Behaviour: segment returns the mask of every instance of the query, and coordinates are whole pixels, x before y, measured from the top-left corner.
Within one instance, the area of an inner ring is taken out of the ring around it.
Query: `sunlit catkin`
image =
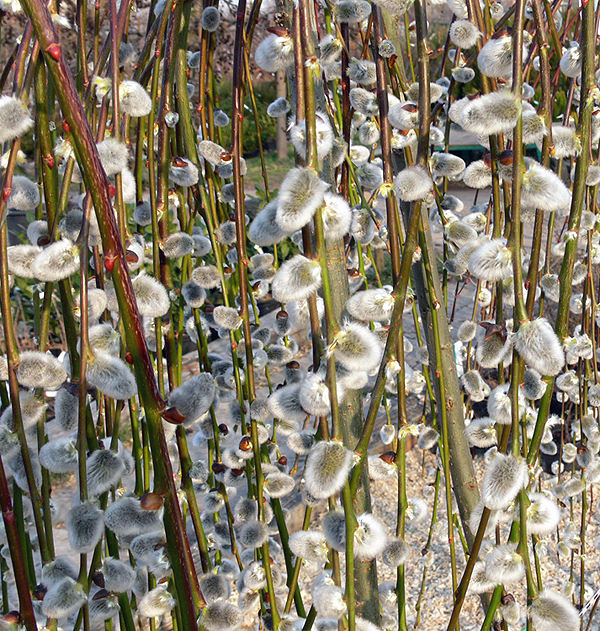
[[[80,251],[79,247],[66,238],[51,244],[45,248],[36,256],[31,265],[31,272],[35,278],[41,281],[48,282],[53,282],[66,279],[80,269]]]
[[[175,607],[176,601],[172,594],[168,591],[167,585],[160,585],[147,593],[138,603],[138,612],[141,617],[153,618],[167,614],[170,611]]]
[[[129,80],[124,80],[119,87],[119,101],[122,111],[132,117],[138,117],[147,116],[152,110],[152,99],[142,85],[135,81]]]
[[[497,453],[489,464],[482,485],[482,498],[486,507],[492,509],[502,509],[507,507],[514,499],[519,491],[524,487],[528,480],[528,471],[526,463],[521,459],[513,456]]]
[[[539,631],[555,631],[560,628],[563,631],[576,631],[580,625],[580,620],[576,608],[562,594],[550,589],[546,589],[540,593],[539,597],[533,600],[529,608],[528,614],[535,628]]]
[[[334,335],[334,340],[330,346],[328,352],[347,369],[369,371],[373,369],[379,364],[382,352],[382,348],[373,332],[369,329],[357,323],[352,323],[347,325]]]
[[[548,321],[544,318],[538,318],[534,320],[522,323],[514,336],[514,346],[519,354],[531,368],[535,369],[542,375],[557,375],[565,364],[565,354],[556,333]]]
[[[17,378],[21,386],[32,388],[43,388],[47,390],[57,390],[67,378],[67,373],[65,368],[61,362],[52,355],[36,351],[24,351],[19,357],[19,362],[17,370]]]
[[[348,450],[339,441],[320,441],[313,446],[307,458],[305,477],[306,488],[315,498],[326,498],[330,497],[339,491],[347,480],[352,464],[352,453]]]

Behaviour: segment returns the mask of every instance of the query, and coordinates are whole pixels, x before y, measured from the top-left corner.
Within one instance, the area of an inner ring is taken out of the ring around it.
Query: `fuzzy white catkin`
[[[494,334],[486,340],[484,328],[479,328],[476,334],[477,341],[476,354],[476,358],[481,368],[496,368],[501,361],[506,365],[510,363],[512,356],[512,347],[513,339],[510,332],[505,342],[500,334]],[[507,326],[507,329],[511,328]]]
[[[525,172],[522,181],[521,202],[524,208],[534,208],[548,212],[562,212],[570,207],[571,193],[560,178],[555,173],[533,160],[527,160]]]
[[[489,77],[499,77],[510,76],[512,73],[512,61],[513,43],[511,37],[500,37],[500,38],[488,40],[479,53],[477,60],[477,64],[481,73]]]
[[[179,158],[183,164],[179,165],[172,164],[169,169],[169,177],[171,181],[180,186],[185,187],[189,187],[194,185],[198,182],[199,176],[198,167],[190,160],[186,158]]]
[[[86,600],[86,595],[82,586],[70,577],[66,577],[57,583],[46,593],[42,603],[42,612],[49,618],[60,619],[77,612]]]
[[[89,330],[89,341],[92,352],[95,354],[104,352],[113,355],[118,355],[120,351],[121,336],[110,324],[105,323],[92,326]]]
[[[225,159],[228,154],[222,146],[209,140],[202,140],[198,146],[198,151],[199,155],[215,167],[223,165],[230,162]]]
[[[12,472],[14,482],[24,491],[28,489],[28,481],[23,453],[19,449],[8,463],[8,469]],[[34,483],[38,489],[42,483],[42,474],[41,467],[37,454],[28,449],[33,472]]]
[[[492,178],[491,167],[487,166],[483,160],[477,160],[469,164],[466,168],[463,174],[463,181],[465,185],[471,188],[480,189],[491,186],[492,182]]]
[[[286,439],[286,443],[289,449],[295,454],[304,455],[308,454],[314,442],[314,434],[308,430],[304,430],[300,432],[293,432],[288,435]]]
[[[471,255],[469,261],[469,269],[474,276],[483,280],[492,281],[508,278],[512,275],[512,254],[510,250],[506,245],[506,239],[499,238],[488,241],[477,248]]]
[[[69,512],[67,516],[66,523],[71,548],[76,552],[80,554],[85,554],[92,552],[102,537],[104,528],[104,516],[103,512],[88,502],[73,507]]]
[[[164,241],[161,247],[166,258],[180,258],[192,252],[194,248],[194,242],[191,236],[184,232],[171,233]]]
[[[293,491],[295,484],[294,478],[286,473],[276,471],[266,475],[264,485],[265,493],[272,498],[279,498],[287,496]]]
[[[18,98],[10,96],[2,96],[0,99],[0,144],[13,140],[23,135],[33,127],[34,122],[23,102]]]
[[[339,23],[358,23],[368,18],[371,13],[371,4],[365,0],[338,0],[333,6],[333,11]]]
[[[346,325],[334,336],[334,340],[330,347],[328,352],[334,356],[336,360],[349,370],[364,371],[369,371],[374,369],[379,364],[382,352],[382,348],[377,338],[373,332],[366,327],[356,323],[351,323]]]
[[[444,89],[440,84],[436,83],[429,83],[429,97],[432,104],[442,97],[444,93]],[[416,82],[411,84],[406,92],[406,96],[409,101],[419,102],[420,85],[419,82]]]
[[[294,383],[285,386],[274,391],[268,398],[268,406],[272,415],[282,421],[286,421],[292,423],[300,423],[306,419],[307,413],[301,405],[299,399],[300,383]]]
[[[330,66],[340,60],[342,49],[342,43],[339,39],[330,34],[326,34],[322,38],[319,44],[320,57],[319,59],[321,66]]]
[[[21,391],[19,394],[19,403],[21,410],[21,415],[24,427],[26,431],[39,422],[47,406],[39,401],[33,392]],[[13,415],[12,404],[3,411],[0,417],[0,424],[4,425],[12,431],[16,431],[15,421]]]
[[[387,540],[387,534],[385,528],[382,523],[371,514],[365,513],[357,517],[357,527],[354,534],[354,553],[357,558],[364,559],[373,559],[381,554],[385,547]]]
[[[58,390],[55,399],[55,418],[58,424],[63,431],[70,432],[76,429],[78,421],[78,409],[79,401],[78,397],[70,392],[67,388],[64,387]]]
[[[321,531],[301,530],[292,534],[289,539],[289,546],[291,551],[298,557],[314,563],[322,563],[326,561],[328,550],[326,540],[324,535]]]
[[[42,583],[49,589],[61,581],[66,577],[69,577],[75,581],[76,581],[79,573],[78,568],[72,560],[65,556],[60,556],[42,566]]]
[[[242,626],[244,618],[242,611],[234,605],[223,600],[217,600],[206,607],[203,611],[200,620],[200,622],[207,631],[235,631]]]
[[[477,238],[477,234],[476,230],[467,224],[460,221],[453,221],[445,226],[445,239],[450,242],[457,248],[462,248],[467,245],[475,242]]]
[[[486,565],[485,561],[477,561],[475,564],[470,582],[469,581],[468,594],[482,594],[486,592],[491,591],[496,587],[496,583],[492,580],[488,579],[486,575]]]
[[[333,130],[329,121],[327,114],[320,112],[315,112],[315,127],[317,156],[318,160],[323,160],[331,151],[333,146],[334,136]],[[291,128],[289,132],[289,138],[299,156],[306,161],[307,150],[306,139],[306,120],[302,120]]]
[[[118,481],[125,471],[125,464],[122,458],[116,453],[109,449],[99,449],[92,452],[86,461],[88,491],[91,496],[97,496],[112,488]]]
[[[135,581],[136,575],[135,569],[131,565],[116,558],[108,557],[104,561],[102,568],[102,572],[104,579],[106,589],[111,592],[121,593],[128,591],[132,588]]]
[[[313,589],[313,604],[320,617],[338,620],[346,613],[347,608],[343,598],[343,593],[340,587],[325,584]]]
[[[562,631],[575,631],[579,629],[580,621],[578,613],[574,606],[561,594],[553,590],[547,589],[540,593],[539,597],[533,600],[529,608],[528,614],[534,626],[537,631],[555,631],[559,629]]]
[[[307,458],[305,476],[305,484],[308,491],[313,497],[324,499],[330,497],[339,491],[346,481],[352,465],[352,453],[344,447],[342,443],[335,441],[320,441],[313,446]]]
[[[513,129],[521,113],[522,107],[521,101],[508,91],[500,91],[487,94],[468,103],[463,107],[458,123],[467,131],[486,136],[508,132]]]
[[[358,167],[355,172],[360,185],[368,189],[375,189],[379,187],[383,184],[383,171],[381,167],[376,164],[368,162]]]
[[[275,34],[269,34],[258,46],[255,53],[255,60],[257,65],[265,72],[274,73],[278,71],[287,69],[294,61],[294,50],[292,37],[286,36],[279,36]]]
[[[299,402],[309,415],[322,416],[327,416],[331,410],[329,390],[324,381],[320,379],[318,375],[311,372],[301,384],[299,392]]]
[[[478,370],[468,370],[461,376],[460,381],[467,394],[473,395],[478,392],[482,392],[486,390],[486,385],[481,374]]]
[[[156,530],[134,536],[129,546],[129,549],[134,558],[141,563],[149,563],[154,555],[156,548],[165,543],[165,536],[163,532],[159,530]],[[106,525],[113,529],[108,523],[108,520]]]
[[[322,213],[324,228],[324,232],[327,239],[333,241],[341,238],[349,232],[352,220],[352,211],[349,205],[342,196],[329,193],[324,193],[324,205],[322,209]]]
[[[521,324],[514,337],[514,346],[519,354],[531,368],[535,369],[542,375],[557,375],[563,367],[565,363],[564,351],[556,334],[549,322],[544,318],[539,318],[535,320],[526,322]]]
[[[377,95],[363,88],[357,87],[350,90],[350,101],[354,110],[366,116],[376,115],[379,110]]]
[[[482,34],[473,23],[468,20],[457,20],[451,25],[449,33],[452,43],[463,49],[473,48]]]
[[[458,337],[461,342],[466,343],[470,342],[474,339],[477,332],[477,324],[469,319],[461,324],[458,330]]]
[[[440,152],[434,152],[431,157],[431,162],[432,172],[434,176],[445,177],[456,177],[462,173],[465,168],[465,162],[458,156],[452,154]]]
[[[363,321],[372,321],[387,322],[391,317],[393,311],[395,299],[390,292],[382,288],[370,289],[358,292],[349,298],[346,304],[346,309],[353,318]]]
[[[424,167],[418,165],[409,167],[399,172],[394,181],[396,193],[400,200],[407,202],[425,199],[433,186],[431,178]]]
[[[61,437],[51,440],[42,446],[39,451],[40,464],[46,469],[53,473],[65,473],[76,470],[78,465],[78,455],[76,443],[76,439],[70,436],[66,437]]]
[[[41,387],[47,390],[57,390],[67,378],[67,373],[65,368],[61,362],[52,355],[36,351],[25,351],[19,355],[19,363],[17,369],[17,379],[20,385],[31,388]]]
[[[3,459],[10,460],[20,451],[20,445],[18,435],[14,432],[4,425],[0,425],[0,454]]]
[[[48,231],[48,223],[44,220],[34,220],[27,225],[27,238],[31,244],[36,245],[39,243],[46,242],[50,239]],[[39,190],[35,184],[28,180],[30,184],[35,187],[35,195],[39,196]],[[14,178],[13,180],[13,190],[14,188]]]
[[[267,115],[271,117],[276,118],[286,115],[290,111],[291,107],[289,103],[285,97],[281,97],[270,103],[267,109]]]
[[[141,314],[148,317],[155,318],[161,317],[167,313],[170,307],[170,300],[167,290],[164,285],[144,271],[143,271],[133,279],[132,282],[137,304]]]
[[[95,596],[90,596],[89,601],[89,613],[90,623],[95,624],[105,622],[119,615],[120,608],[113,595],[107,595],[103,597],[98,597],[98,591]]]
[[[498,584],[506,584],[518,582],[525,576],[525,566],[522,557],[516,552],[513,544],[502,545],[495,546],[486,558],[486,575],[489,580],[494,581]]]
[[[498,386],[491,391],[488,400],[487,405],[488,413],[492,419],[494,419],[496,423],[504,425],[510,425],[512,421],[512,400],[508,393],[509,389],[509,383]],[[519,391],[518,401],[519,411],[519,417],[523,416],[525,401]]]
[[[527,482],[528,476],[527,464],[522,460],[511,455],[498,454],[494,456],[487,469],[482,485],[482,498],[485,506],[491,509],[502,509],[508,506]]]
[[[121,172],[127,168],[129,159],[129,150],[126,144],[113,138],[108,138],[97,144],[98,153],[106,174],[110,176]]]
[[[40,202],[40,194],[38,186],[28,178],[23,176],[13,176],[12,185],[12,191],[7,203],[8,208],[24,211],[32,211],[36,209]]]
[[[430,449],[434,448],[438,441],[440,437],[439,433],[432,427],[425,426],[421,431],[418,438],[418,444],[419,448],[423,450]]]
[[[382,557],[385,564],[393,568],[397,567],[406,563],[406,561],[410,558],[411,550],[407,543],[400,537],[389,537],[382,552]]]
[[[321,180],[313,169],[298,167],[289,171],[280,187],[277,201],[276,220],[281,230],[290,233],[302,228],[311,220],[315,212],[323,204],[323,196],[329,185]]]
[[[119,101],[122,111],[132,117],[138,117],[147,116],[152,110],[152,100],[149,94],[141,84],[135,81],[129,80],[124,80],[119,87]]]
[[[181,293],[188,306],[192,308],[199,308],[203,306],[206,298],[206,291],[201,286],[190,280],[182,286]]]
[[[572,42],[570,47],[566,49],[561,58],[560,63],[560,70],[568,77],[573,78],[577,78],[581,75],[582,61],[582,54],[578,43]]]
[[[202,594],[207,603],[215,602],[220,599],[227,600],[231,594],[231,590],[229,582],[226,577],[220,574],[205,574],[199,578],[199,583]]]
[[[232,221],[226,221],[219,225],[215,231],[215,235],[218,242],[225,245],[232,245],[236,242],[237,238],[236,223]]]
[[[208,373],[201,373],[192,377],[186,381],[180,386],[171,392],[168,402],[170,406],[175,406],[186,418],[186,422],[192,422],[198,419],[209,410],[213,402],[215,395],[215,382],[213,377]]]
[[[348,64],[347,75],[350,79],[363,86],[370,86],[376,82],[376,68],[375,63],[367,60],[352,58]]]
[[[31,272],[35,278],[41,281],[48,282],[54,282],[65,279],[80,270],[80,251],[78,246],[67,239],[62,239],[51,244],[45,248],[36,256],[31,265]]]
[[[318,261],[310,260],[299,254],[288,260],[282,265],[273,279],[272,284],[272,292],[273,298],[283,303],[295,300],[304,300],[317,291],[320,287],[322,282],[321,269]]]
[[[218,286],[221,281],[221,275],[215,265],[202,265],[193,269],[191,274],[192,280],[204,289],[211,289]]]
[[[391,107],[388,115],[390,124],[400,130],[405,131],[416,129],[419,123],[419,113],[415,104],[399,102]]]
[[[90,385],[95,387],[107,396],[119,400],[126,400],[134,396],[137,391],[137,384],[134,376],[126,363],[118,357],[113,356],[105,353],[97,353],[94,357],[89,360],[87,368],[87,380]]]
[[[268,539],[268,529],[267,525],[260,521],[256,521],[252,520],[245,523],[238,533],[237,541],[246,548],[257,548],[262,546]]]
[[[160,585],[146,594],[138,603],[138,612],[140,616],[150,618],[164,615],[173,609],[176,605],[176,601],[165,585]]]
[[[11,274],[25,278],[34,278],[34,274],[31,268],[36,256],[42,252],[42,248],[36,245],[22,244],[7,247],[8,270]]]
[[[554,532],[561,518],[561,512],[559,507],[554,500],[540,493],[529,493],[530,506],[527,509],[527,532],[539,536],[543,536]]]
[[[200,23],[203,29],[209,32],[215,32],[219,25],[221,20],[221,16],[218,8],[214,6],[211,6],[204,9],[201,16]]]
[[[264,206],[262,210],[258,213],[248,228],[248,238],[257,245],[264,247],[278,243],[287,238],[291,233],[282,229],[276,221],[276,217],[279,200],[275,199]]]
[[[467,438],[472,446],[480,448],[488,448],[497,444],[497,433],[494,426],[495,422],[490,417],[484,417],[473,420],[466,428],[465,431]]]

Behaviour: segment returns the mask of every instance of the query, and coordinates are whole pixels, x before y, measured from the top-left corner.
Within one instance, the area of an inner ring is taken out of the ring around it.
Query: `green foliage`
[[[264,81],[259,83],[254,83],[254,92],[258,113],[258,127],[255,123],[255,117],[250,96],[246,92],[244,106],[244,112],[245,123],[243,129],[243,142],[244,156],[254,156],[258,151],[258,141],[259,135],[265,149],[272,149],[275,144],[277,120],[267,115],[267,107],[277,98],[275,82],[269,81]],[[231,117],[232,113],[232,91],[233,85],[230,77],[225,77],[217,84],[217,92],[219,96],[219,107]],[[222,129],[222,140],[225,147],[231,146],[231,125]]]

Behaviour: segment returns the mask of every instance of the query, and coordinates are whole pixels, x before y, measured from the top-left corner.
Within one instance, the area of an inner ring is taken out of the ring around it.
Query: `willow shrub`
[[[146,34],[138,49],[126,43],[132,3],[109,1],[89,32],[85,2],[76,11],[76,62],[70,68],[58,30],[65,21],[41,0],[22,0],[27,22],[0,81],[7,95],[0,97],[0,141],[4,143],[2,215],[12,209],[35,213],[21,244],[8,246],[5,221],[0,236],[1,307],[5,346],[1,367],[0,490],[4,622],[15,627],[133,628],[166,617],[178,629],[406,629],[416,604],[406,597],[405,568],[412,547],[406,521],[422,518],[429,533],[417,619],[427,583],[439,506],[445,505],[447,546],[451,564],[448,631],[455,629],[467,593],[482,594],[483,626],[575,630],[590,602],[594,547],[586,539],[594,484],[600,480],[597,270],[600,254],[597,218],[599,103],[596,68],[594,6],[519,0],[507,10],[499,3],[447,0],[453,16],[446,36],[435,24],[436,52],[428,41],[427,6],[420,0],[340,0],[336,4],[279,3],[260,42],[255,42],[261,2],[237,5],[229,114],[220,109],[213,61],[224,31],[218,6],[202,7],[199,40],[191,34],[192,3],[167,0],[151,6]],[[297,161],[273,196],[259,132],[262,182],[247,182],[243,130],[261,125],[251,75],[255,63],[265,76],[284,72],[288,93],[267,106],[269,117],[286,117]],[[435,494],[427,500],[407,498],[407,440],[436,454]],[[36,350],[18,351],[11,294],[15,278],[33,288]],[[371,512],[370,479],[398,486],[397,523],[384,523]],[[450,146],[451,129],[459,127],[477,137],[482,157],[467,164]],[[543,578],[551,569],[550,548],[570,561],[570,580],[560,592]],[[77,493],[68,507],[51,496],[52,475],[76,473]],[[471,319],[453,322],[453,304],[467,282],[474,286]],[[59,359],[45,351],[56,318],[64,324],[66,347]],[[281,499],[300,496],[303,526],[292,533]],[[300,337],[309,329],[313,364],[307,372],[296,360]],[[257,305],[269,295],[282,306],[268,326],[261,324]],[[388,415],[378,434],[388,451],[380,455],[369,451],[382,403]],[[197,351],[197,373],[183,377],[182,354],[190,340]],[[245,211],[246,190],[255,183],[265,192],[260,209]],[[65,521],[72,555],[54,545],[55,520]],[[478,485],[469,448],[485,449],[485,472]],[[450,184],[477,189],[477,204],[468,209]],[[425,410],[423,426],[412,422],[406,410],[412,397]],[[377,562],[394,568],[397,580],[377,585]],[[207,341],[217,333],[228,350],[217,355]],[[36,181],[17,173],[23,160],[31,161]],[[23,157],[20,139],[33,132],[34,148]],[[443,248],[433,248],[432,230],[443,233]],[[321,522],[310,521],[314,506],[326,511]],[[416,331],[417,349],[403,335],[411,326]],[[541,466],[541,456],[554,458],[550,468]]]

